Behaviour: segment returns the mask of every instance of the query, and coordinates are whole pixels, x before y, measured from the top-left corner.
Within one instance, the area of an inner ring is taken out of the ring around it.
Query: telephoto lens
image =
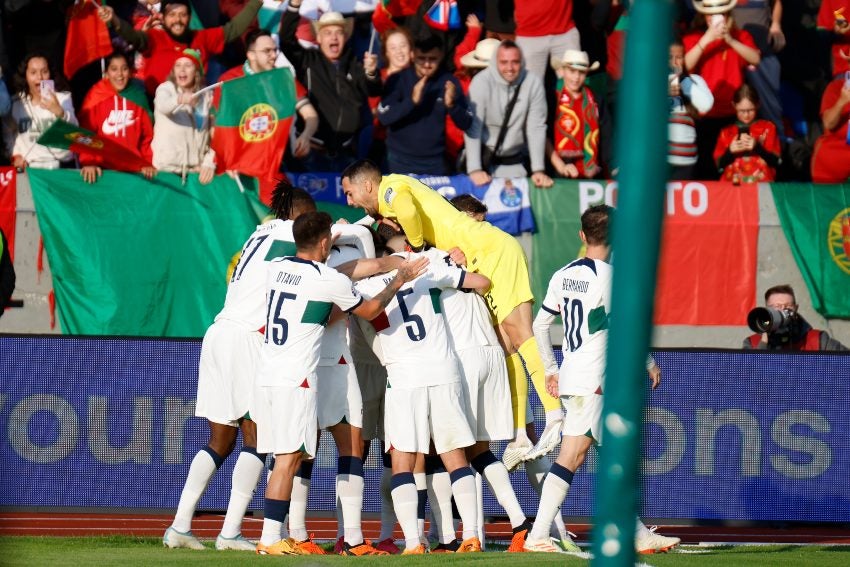
[[[756,333],[771,333],[780,332],[789,328],[793,317],[793,311],[789,310],[778,310],[767,307],[756,307],[750,311],[747,317],[748,326]]]

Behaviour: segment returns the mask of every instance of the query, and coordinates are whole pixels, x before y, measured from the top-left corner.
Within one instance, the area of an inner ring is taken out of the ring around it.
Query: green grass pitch
[[[194,566],[293,565],[303,566],[322,565],[350,565],[352,561],[360,565],[422,565],[459,566],[464,565],[486,567],[501,565],[513,567],[535,567],[539,565],[588,565],[588,561],[574,556],[559,554],[511,554],[495,552],[465,555],[453,555],[447,554],[416,557],[371,557],[351,558],[335,556],[285,557],[259,556],[244,552],[217,552],[208,541],[209,551],[177,550],[164,549],[159,538],[137,538],[124,536],[63,538],[55,537],[8,537],[0,537],[0,564],[7,566],[23,566],[30,567],[43,565],[80,567],[86,565],[130,567],[156,565]],[[824,546],[761,545],[757,546],[724,546],[708,547],[686,546],[666,554],[640,556],[637,563],[652,566],[766,566],[780,566],[799,567],[808,565],[844,567],[850,564],[850,546]]]

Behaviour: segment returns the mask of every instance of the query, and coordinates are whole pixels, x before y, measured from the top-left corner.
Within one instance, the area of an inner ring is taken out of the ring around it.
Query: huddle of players
[[[343,555],[379,555],[398,551],[392,539],[395,514],[404,534],[405,554],[425,554],[427,541],[423,535],[425,496],[430,498],[439,551],[480,552],[478,505],[472,467],[484,477],[508,515],[515,532],[509,551],[579,551],[563,529],[558,511],[573,475],[593,441],[599,439],[596,426],[601,408],[601,370],[596,405],[585,391],[571,392],[552,370],[551,348],[544,352],[551,396],[568,395],[578,420],[564,420],[564,439],[579,438],[580,460],[567,440],[542,487],[541,507],[533,528],[523,513],[510,484],[507,467],[489,451],[489,441],[515,437],[504,355],[481,296],[492,285],[488,277],[459,268],[448,253],[434,249],[417,254],[373,259],[369,232],[364,227],[333,225],[338,237],[334,242],[329,216],[316,212],[308,195],[281,184],[272,200],[277,219],[259,227],[245,245],[230,281],[225,306],[205,336],[201,359],[196,414],[210,420],[211,442],[193,460],[177,513],[162,542],[168,547],[203,547],[190,532],[191,516],[207,483],[234,446],[237,426],[243,429],[243,449],[235,469],[228,514],[215,546],[219,549],[248,549],[267,554],[325,553],[308,538],[304,521],[311,463],[301,457],[316,455],[317,427],[330,431],[339,451],[337,489],[340,536],[336,550]],[[383,441],[390,450],[381,490],[392,498],[382,517],[382,534],[376,546],[364,541],[360,527],[363,491],[363,441],[378,435],[383,407]],[[607,256],[579,265],[600,281],[592,290],[599,305],[591,306],[581,328],[566,329],[564,350],[581,355],[582,334],[604,354],[605,287]],[[266,492],[263,534],[256,547],[241,536],[241,521],[259,477],[265,452],[277,455]],[[534,327],[548,331],[550,313],[570,312],[567,298],[549,293]],[[453,497],[463,525],[463,539],[457,543],[451,511]],[[213,450],[222,425],[233,433],[223,451]],[[245,429],[247,408],[257,426],[255,449]],[[645,550],[666,551],[679,541],[666,537]],[[638,550],[643,551],[640,540],[659,536],[638,522]],[[233,376],[256,375],[252,404],[250,386]],[[607,208],[603,235],[607,246]],[[592,352],[587,360],[598,360],[598,352]],[[289,515],[289,534],[282,526]]]

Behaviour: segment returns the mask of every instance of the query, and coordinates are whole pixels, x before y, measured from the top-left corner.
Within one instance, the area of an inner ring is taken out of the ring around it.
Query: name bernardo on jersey
[[[588,281],[580,280],[568,279],[566,278],[562,280],[562,291],[569,291],[583,293],[587,293],[589,283]]]

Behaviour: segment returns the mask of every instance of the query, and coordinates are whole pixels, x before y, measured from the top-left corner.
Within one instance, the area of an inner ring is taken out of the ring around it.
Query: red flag
[[[271,70],[223,82],[221,86],[221,101],[211,145],[215,152],[219,170],[235,170],[246,175],[262,178],[272,177],[276,174],[285,149],[294,115],[296,98],[294,78],[288,68],[277,68]]]
[[[64,75],[69,79],[80,69],[86,65],[98,59],[109,55],[113,49],[106,23],[99,19],[97,12],[99,7],[95,0],[83,0],[82,2],[78,2],[70,9],[64,57]]]
[[[397,27],[396,23],[392,19],[396,17],[403,17],[416,14],[421,0],[383,0],[375,9],[372,17],[373,25],[378,34],[382,34],[391,29]]]
[[[107,137],[98,135],[88,130],[61,120],[56,120],[37,140],[37,144],[98,156],[102,167],[108,169],[127,172],[139,172],[144,167],[152,165],[135,151]]]
[[[6,167],[0,167],[0,226],[7,239],[10,256],[14,261],[14,247],[16,220],[16,169],[10,165]]]

